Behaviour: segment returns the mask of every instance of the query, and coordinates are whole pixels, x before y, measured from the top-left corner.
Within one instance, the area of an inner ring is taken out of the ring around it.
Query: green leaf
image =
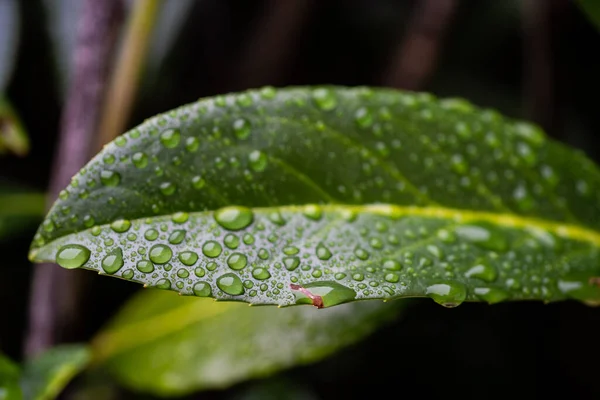
[[[60,196],[34,238],[30,254],[32,261],[57,261],[65,268],[80,267],[184,294],[264,304],[292,305],[298,302],[329,306],[357,299],[429,296],[443,305],[454,306],[466,301],[492,301],[532,299],[552,301],[573,297],[590,303],[600,302],[600,290],[595,283],[600,273],[600,174],[596,166],[581,153],[549,139],[537,126],[503,117],[494,111],[478,108],[461,99],[439,100],[430,95],[385,89],[322,87],[312,88],[263,89],[205,99],[150,119],[111,143],[80,172]]]
[[[18,366],[4,355],[0,353],[0,400],[19,400],[23,398],[19,384],[19,379],[20,371]]]
[[[19,117],[15,111],[6,100],[2,99],[0,94],[0,155],[8,151],[10,151],[17,155],[22,156],[26,155],[29,151],[29,140]]]
[[[207,299],[179,297],[172,293],[152,290],[139,293],[122,309],[113,322],[96,337],[93,343],[96,364],[103,365],[125,385],[136,390],[166,396],[183,395],[197,390],[224,387],[246,379],[268,376],[282,369],[319,360],[341,348],[361,339],[392,318],[405,306],[405,302],[382,303],[378,302],[358,302],[324,310],[300,307],[284,310],[273,307],[251,307],[238,303],[216,303]]]
[[[600,28],[600,2],[597,0],[579,0],[577,2],[588,18],[599,30]]]
[[[0,184],[0,239],[14,235],[40,221],[43,217],[45,210],[45,194],[4,184]]]
[[[25,400],[50,400],[56,398],[73,377],[83,370],[87,365],[90,359],[90,352],[87,346],[81,345],[61,345],[46,351],[36,358],[27,362],[24,367],[21,379],[21,385]]]

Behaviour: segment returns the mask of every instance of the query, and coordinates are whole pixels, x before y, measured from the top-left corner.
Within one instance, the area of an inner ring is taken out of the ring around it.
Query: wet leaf
[[[82,371],[87,365],[90,359],[90,353],[88,347],[81,345],[62,345],[51,349],[25,364],[21,378],[21,384],[23,392],[23,398],[26,400],[50,400],[56,398],[73,377]]]
[[[25,156],[29,151],[29,139],[19,117],[15,111],[6,100],[3,100],[0,94],[0,155],[8,151],[20,156]]]
[[[71,181],[36,234],[29,258],[38,261],[55,261],[67,268],[87,268],[105,274],[185,294],[254,303],[288,305],[303,303],[326,307],[357,299],[427,296],[450,308],[464,301],[542,300],[549,301],[573,298],[592,304],[600,300],[596,277],[600,275],[599,170],[585,155],[551,140],[535,125],[506,118],[492,110],[480,109],[461,99],[437,99],[427,94],[365,88],[319,87],[257,90],[205,99],[150,119],[111,143]]]
[[[251,307],[238,303],[216,303],[207,299],[179,297],[172,293],[152,290],[139,293],[123,308],[112,323],[97,336],[93,343],[97,365],[103,365],[126,386],[136,390],[164,396],[184,395],[198,390],[225,387],[246,379],[268,376],[282,369],[319,360],[341,348],[362,339],[384,323],[397,316],[406,303],[356,302],[325,310],[303,307],[282,310],[274,307]]]

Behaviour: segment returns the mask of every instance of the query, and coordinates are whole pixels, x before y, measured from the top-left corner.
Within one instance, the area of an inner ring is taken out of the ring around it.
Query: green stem
[[[109,142],[124,131],[134,100],[141,73],[142,64],[146,56],[151,32],[154,25],[159,7],[159,0],[136,0],[134,7],[127,24],[127,29],[120,53],[111,77],[108,91],[105,100],[98,136],[98,148]]]

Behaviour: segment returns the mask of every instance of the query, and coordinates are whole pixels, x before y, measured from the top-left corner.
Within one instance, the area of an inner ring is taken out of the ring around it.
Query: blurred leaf
[[[574,298],[591,303],[600,302],[600,288],[594,283],[600,274],[600,222],[599,215],[600,171],[585,155],[551,140],[535,125],[505,118],[493,110],[480,109],[461,99],[439,100],[430,95],[385,89],[320,87],[255,90],[205,99],[151,119],[110,143],[73,179],[38,230],[29,257],[36,261],[56,261],[65,268],[84,268],[184,294],[263,304],[331,306],[356,299],[428,296],[444,306],[456,306],[465,301],[541,300],[550,301]],[[272,289],[258,291],[262,284]]]
[[[284,309],[272,307],[251,307],[238,303],[219,303],[208,300],[177,296],[173,293],[151,290],[140,293],[127,303],[110,325],[98,334],[93,343],[96,361],[102,364],[125,385],[136,390],[164,396],[182,395],[196,390],[225,387],[246,379],[270,375],[282,369],[319,360],[341,348],[361,339],[389,320],[397,316],[406,303],[400,302],[384,303],[371,301],[359,302],[323,310],[307,307]]]
[[[6,100],[0,97],[0,154],[10,151],[20,156],[26,155],[29,151],[29,140],[19,117],[15,111]]]
[[[44,194],[27,190],[13,186],[9,186],[0,182],[0,239],[13,235],[39,222],[42,218],[45,211],[45,203],[46,199]]]
[[[20,374],[19,367],[4,355],[0,353],[0,400],[19,400],[23,398],[19,384],[19,376]]]
[[[21,378],[21,384],[25,400],[49,400],[54,399],[60,393],[73,377],[82,371],[87,365],[90,359],[90,352],[87,346],[81,345],[61,345],[48,350],[36,358],[29,361],[25,364]]]
[[[276,376],[270,379],[253,383],[240,393],[235,394],[230,398],[233,400],[317,400],[319,397],[307,388],[297,385],[293,382],[279,376]]]
[[[0,0],[0,95],[4,92],[9,82],[11,74],[16,58],[18,44],[19,22],[20,14],[17,0]]]
[[[578,4],[585,13],[591,22],[596,25],[597,28],[600,29],[600,1],[596,0],[578,0]]]

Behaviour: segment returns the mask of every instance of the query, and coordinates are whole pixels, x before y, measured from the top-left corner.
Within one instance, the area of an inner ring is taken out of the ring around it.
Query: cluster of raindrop
[[[154,287],[175,290],[182,294],[221,299],[242,299],[251,303],[288,305],[302,303],[333,305],[357,299],[375,298],[388,299],[409,296],[427,296],[447,307],[454,307],[467,300],[479,300],[494,303],[509,299],[543,298],[548,301],[566,296],[586,296],[588,301],[595,300],[584,280],[563,280],[571,271],[569,263],[555,263],[562,253],[588,250],[591,258],[598,255],[583,243],[568,240],[543,230],[502,227],[486,222],[459,222],[441,218],[409,216],[402,209],[385,206],[320,206],[314,204],[256,211],[236,206],[222,208],[216,211],[190,214],[181,212],[164,217],[130,221],[118,219],[107,226],[97,226],[55,246],[56,261],[65,268],[87,268]]]

